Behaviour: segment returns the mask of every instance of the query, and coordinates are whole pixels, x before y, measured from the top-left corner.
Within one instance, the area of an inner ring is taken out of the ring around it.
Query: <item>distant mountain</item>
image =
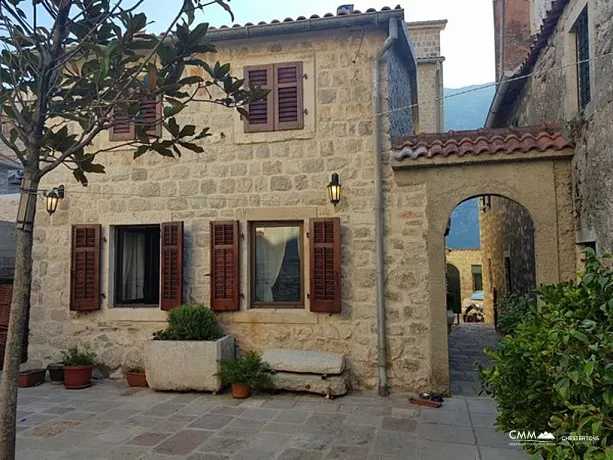
[[[486,85],[476,85],[454,89],[444,89],[445,103],[445,130],[468,130],[480,128],[484,126],[492,99],[495,93],[495,86],[490,86]]]
[[[484,126],[492,99],[495,92],[495,86],[479,85],[474,85],[462,88],[444,90],[445,100],[445,130],[468,130],[480,128]],[[464,202],[457,206],[452,214],[450,232],[446,239],[446,246],[453,249],[472,248],[480,248],[478,199],[475,198]]]

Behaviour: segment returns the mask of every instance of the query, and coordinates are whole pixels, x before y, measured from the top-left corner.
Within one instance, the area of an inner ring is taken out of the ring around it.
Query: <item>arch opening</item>
[[[473,363],[477,361],[488,366],[488,361],[482,350],[494,346],[499,338],[495,326],[499,314],[498,302],[509,294],[521,295],[533,293],[537,283],[535,241],[535,224],[529,211],[520,203],[502,195],[484,195],[470,196],[459,202],[451,213],[445,232],[445,264],[447,268],[446,285],[450,389],[452,394],[475,395],[478,391],[478,375]],[[455,281],[449,269],[452,265],[459,273],[459,282]],[[460,285],[460,314],[454,295]]]

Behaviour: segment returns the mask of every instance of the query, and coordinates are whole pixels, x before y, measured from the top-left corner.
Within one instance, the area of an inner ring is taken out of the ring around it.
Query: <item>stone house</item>
[[[448,280],[458,278],[460,291],[459,296],[460,303],[463,308],[471,304],[470,299],[474,292],[483,290],[482,255],[481,249],[448,249],[446,251],[446,257]]]
[[[533,28],[534,37],[529,52],[511,66],[507,67],[500,80],[487,122],[488,127],[522,126],[549,123],[564,123],[569,137],[573,138],[576,145],[572,165],[572,182],[575,242],[582,247],[593,247],[602,252],[613,251],[613,237],[610,230],[613,224],[613,200],[610,189],[613,166],[613,133],[610,128],[613,117],[613,87],[611,83],[613,64],[611,57],[613,37],[613,3],[605,0],[541,0],[541,7],[518,19],[528,24],[538,24],[541,28]],[[498,34],[506,34],[506,30],[498,30]]]
[[[278,103],[253,103],[249,122],[224,108],[191,106],[180,115],[188,122],[211,127],[212,137],[203,142],[204,154],[185,152],[177,161],[148,154],[133,161],[131,151],[104,153],[99,157],[107,174],[91,177],[87,189],[73,183],[69,171],[57,170],[45,178],[43,189],[65,184],[66,196],[52,217],[39,208],[35,233],[33,281],[28,365],[43,365],[58,359],[59,351],[71,345],[90,345],[115,376],[142,362],[142,344],[166,324],[167,310],[179,304],[197,302],[210,305],[243,351],[279,347],[338,352],[347,355],[354,386],[364,388],[421,389],[432,388],[430,321],[423,294],[428,280],[425,253],[410,261],[410,245],[425,251],[426,244],[420,232],[385,243],[392,247],[385,270],[377,271],[377,217],[375,209],[395,202],[418,229],[425,193],[419,186],[400,202],[390,198],[377,203],[377,177],[382,177],[381,189],[389,189],[389,165],[381,153],[390,149],[393,136],[414,134],[422,115],[418,108],[418,63],[402,9],[386,9],[212,29],[208,33],[217,46],[216,60],[230,63],[234,73],[274,89],[270,94]],[[337,207],[330,203],[326,188],[333,173],[341,174],[342,197]],[[426,67],[438,67],[440,81],[431,84],[434,92],[441,86],[440,53],[435,45]],[[434,131],[440,124],[441,110],[434,105],[426,119]],[[384,319],[377,322],[377,302],[392,302]],[[377,327],[389,333],[382,360]],[[97,147],[112,145],[115,132],[95,140]],[[383,285],[385,279],[390,289],[378,291]],[[382,366],[387,380],[381,381]]]

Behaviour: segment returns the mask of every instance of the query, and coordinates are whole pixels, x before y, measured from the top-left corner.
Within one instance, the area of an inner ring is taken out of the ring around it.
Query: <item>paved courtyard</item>
[[[487,367],[490,363],[488,358],[483,352],[484,348],[495,348],[500,338],[493,325],[487,324],[464,323],[459,325],[454,325],[449,336],[449,355],[450,393],[455,396],[477,396],[480,388],[479,380],[475,365],[476,361]]]
[[[489,398],[457,397],[449,398],[441,409],[421,408],[409,404],[406,396],[395,395],[385,399],[372,394],[357,393],[330,401],[316,396],[289,394],[255,396],[244,401],[234,400],[227,395],[159,393],[148,389],[129,388],[124,382],[107,380],[88,389],[73,391],[47,383],[39,387],[20,389],[18,421],[18,459],[71,459],[85,460],[104,459],[187,459],[191,460],[260,459],[306,460],[335,459],[357,460],[364,459],[477,459],[494,460],[528,458],[523,452],[509,448],[509,437],[494,431],[495,405]]]

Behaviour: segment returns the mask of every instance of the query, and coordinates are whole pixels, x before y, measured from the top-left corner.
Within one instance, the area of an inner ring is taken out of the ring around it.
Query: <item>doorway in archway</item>
[[[449,369],[451,394],[476,395],[479,390],[479,381],[475,361],[488,367],[489,363],[483,349],[495,347],[499,338],[494,326],[498,314],[496,302],[510,294],[527,294],[532,292],[536,286],[534,223],[528,211],[520,204],[506,197],[494,195],[481,195],[464,201],[456,206],[450,217],[450,222],[445,238],[447,275],[447,312],[460,311],[458,324],[450,324],[449,341]],[[450,265],[458,272],[458,281],[448,274]],[[459,286],[460,306],[451,293],[457,291]]]

